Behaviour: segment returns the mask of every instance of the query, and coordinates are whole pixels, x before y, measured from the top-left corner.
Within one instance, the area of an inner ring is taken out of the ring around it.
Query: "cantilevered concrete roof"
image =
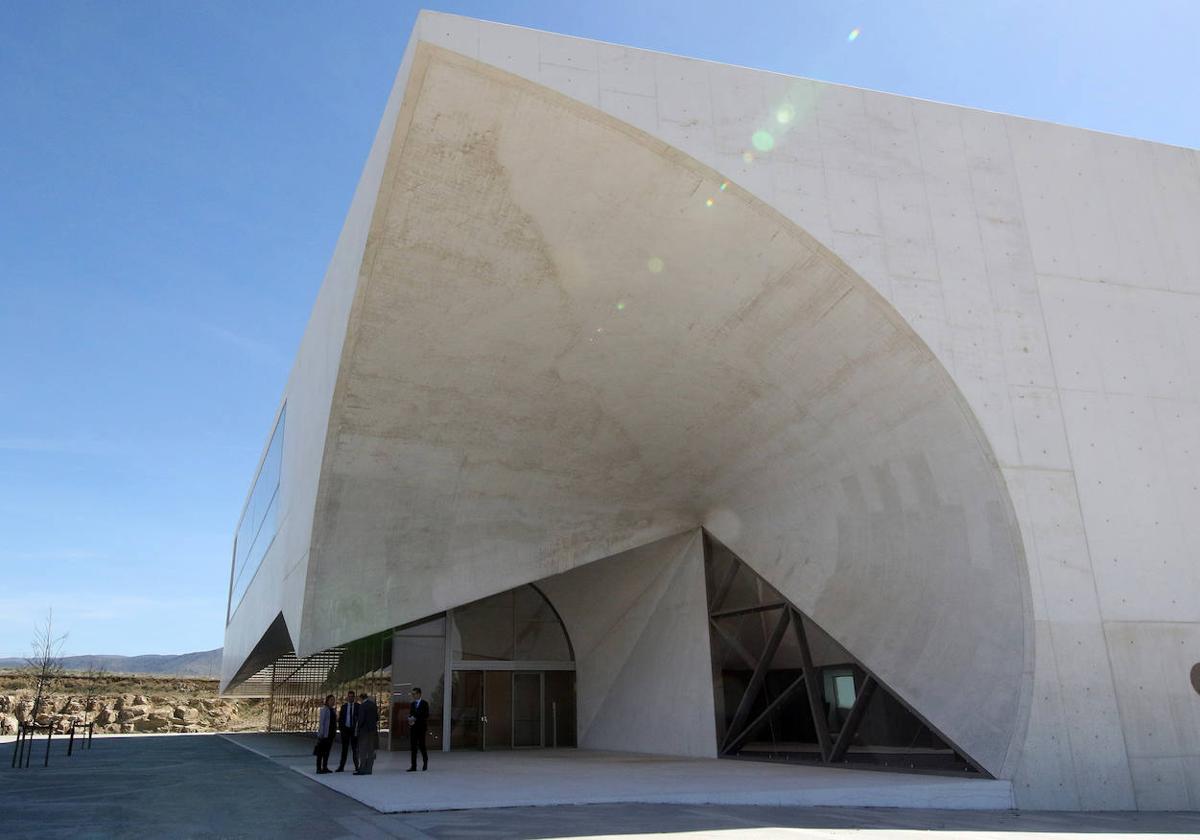
[[[1027,584],[1012,509],[988,442],[948,373],[894,309],[830,250],[742,187],[659,139],[567,96],[451,51],[417,41],[394,123],[385,124],[382,171],[343,329],[316,487],[300,614],[286,620],[303,655],[703,525],[809,614],[983,766],[999,774],[1022,727],[1022,699],[1028,692]]]

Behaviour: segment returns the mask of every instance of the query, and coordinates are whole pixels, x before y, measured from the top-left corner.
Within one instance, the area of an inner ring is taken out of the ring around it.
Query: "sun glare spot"
[[[663,272],[665,264],[663,260],[656,256],[649,258],[647,264],[648,270],[652,273],[657,274]]]
[[[775,115],[776,121],[782,125],[786,125],[792,122],[795,117],[795,109],[790,105],[785,104],[777,109]]]
[[[847,42],[852,42],[856,40],[862,32],[858,27],[854,27],[849,33],[847,37]]]
[[[774,137],[768,132],[764,130],[759,130],[754,133],[752,137],[752,143],[756,150],[763,152],[771,151],[775,143]]]

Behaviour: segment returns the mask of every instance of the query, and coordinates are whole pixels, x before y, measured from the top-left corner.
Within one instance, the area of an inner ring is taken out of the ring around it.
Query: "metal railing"
[[[43,762],[44,768],[49,766],[52,740],[56,727],[52,725],[29,724],[19,721],[11,762],[11,768],[28,768],[34,751],[36,734],[46,732],[46,744]],[[77,730],[84,730],[79,734],[81,749],[91,749],[95,722],[84,723],[78,720],[72,720],[69,732],[67,756],[72,756],[74,748]]]
[[[91,750],[94,727],[94,722],[83,723],[77,720],[72,721],[69,739],[67,755],[72,756],[77,729],[86,730],[86,740],[81,733],[80,739],[81,743],[81,749]]]

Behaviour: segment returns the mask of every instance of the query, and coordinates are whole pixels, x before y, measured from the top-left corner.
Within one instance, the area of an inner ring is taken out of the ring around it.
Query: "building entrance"
[[[529,671],[457,669],[452,673],[451,749],[500,750],[563,746],[574,746],[574,673],[569,671]]]
[[[575,661],[569,639],[557,613],[536,587],[527,585],[446,612],[440,616],[397,630],[393,672],[397,700],[392,713],[400,719],[393,748],[403,748],[408,690],[413,686],[423,686],[430,705],[430,729],[440,735],[441,749],[509,750],[527,748],[575,746]]]

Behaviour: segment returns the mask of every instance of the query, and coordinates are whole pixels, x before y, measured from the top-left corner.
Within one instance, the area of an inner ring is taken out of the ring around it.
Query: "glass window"
[[[428,746],[432,748],[441,746],[443,712],[445,701],[445,616],[440,616],[421,623],[398,629],[392,639],[391,671],[393,683],[393,695],[391,728],[394,740],[391,749],[408,749],[408,712],[411,701],[411,688],[418,687],[422,689],[422,697],[429,703]]]
[[[514,603],[513,592],[509,591],[474,603],[453,611],[453,621],[456,631],[453,655],[456,660],[512,660],[514,656],[513,615]]]
[[[852,708],[856,697],[853,674],[834,675],[834,692],[836,700],[836,704],[839,709],[848,710]]]
[[[525,661],[568,661],[572,658],[566,635],[556,614],[542,595],[532,587],[522,587],[514,592],[514,659]]]
[[[286,406],[281,411],[252,487],[236,531],[228,611],[229,619],[235,612],[274,538],[278,527],[278,512],[283,440],[286,412]]]
[[[452,655],[455,661],[490,661],[569,662],[573,659],[567,635],[557,615],[541,593],[535,587],[526,585],[473,603],[452,611],[453,639]]]
[[[975,767],[863,667],[851,654],[729,550],[706,533],[705,546],[718,752],[721,756],[763,758],[782,761],[871,764],[898,769],[974,771]]]

